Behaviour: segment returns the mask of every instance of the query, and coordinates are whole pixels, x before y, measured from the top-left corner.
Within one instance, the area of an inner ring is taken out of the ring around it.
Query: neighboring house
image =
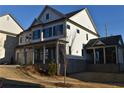
[[[54,60],[57,64],[61,64],[63,62],[62,59],[62,52],[65,51],[65,54],[68,55],[73,56],[68,58],[76,58],[81,57],[82,59],[83,51],[83,46],[91,39],[100,37],[99,36],[99,34],[97,33],[95,25],[87,9],[86,8],[79,10],[66,14],[64,14],[54,9],[49,6],[45,6],[45,7],[41,13],[38,18],[36,18],[32,24],[29,29],[23,32],[18,35],[19,41],[18,45],[16,49],[16,60],[18,63],[19,64],[36,64],[34,63],[44,64],[48,63],[48,60]]]
[[[19,33],[23,31],[23,29],[17,22],[10,14],[8,14],[0,16],[0,64],[9,63],[12,61],[14,62],[15,56],[14,57],[15,53],[15,48],[17,45],[18,39],[16,37]]]
[[[88,62],[89,66],[88,66],[91,72],[92,71],[101,71],[116,72],[124,70],[123,63],[124,65],[124,48],[123,48],[124,46],[123,41],[121,35],[117,35],[113,36],[104,37],[100,38],[92,39],[84,46],[84,58],[87,64]]]

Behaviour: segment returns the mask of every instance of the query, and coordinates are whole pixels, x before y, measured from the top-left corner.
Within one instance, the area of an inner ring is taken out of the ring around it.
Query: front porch
[[[36,43],[28,45],[22,47],[18,47],[16,51],[16,59],[18,64],[34,64],[45,65],[51,62],[53,62],[57,64],[57,74],[59,74],[60,68],[60,64],[63,63],[64,57],[62,53],[63,52],[65,52],[66,54],[65,48],[65,44],[68,42],[61,40],[53,40],[51,41],[47,42],[49,41],[44,42]]]

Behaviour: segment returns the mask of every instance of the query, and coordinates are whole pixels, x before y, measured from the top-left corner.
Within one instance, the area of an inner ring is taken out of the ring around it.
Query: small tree
[[[57,64],[55,62],[51,61],[52,62],[48,63],[48,75],[52,76],[56,75],[57,71],[56,68],[57,70]]]

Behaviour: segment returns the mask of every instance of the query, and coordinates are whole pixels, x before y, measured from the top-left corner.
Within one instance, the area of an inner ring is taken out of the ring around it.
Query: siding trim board
[[[88,32],[96,36],[100,37],[100,35],[95,33],[89,29],[73,21],[69,19],[67,19],[67,21],[77,26],[82,29],[83,29]]]
[[[97,35],[98,33],[98,32],[95,24],[92,17],[89,12],[87,8],[85,8],[87,14],[90,20],[93,25],[93,27],[95,28]]]
[[[0,33],[11,35],[16,36],[18,35],[16,34],[5,31],[0,30]]]
[[[58,41],[64,43],[68,43],[68,41],[57,39],[53,39],[55,40],[48,40],[44,41],[40,42],[42,41],[39,42],[27,44],[21,45],[19,45],[15,48],[21,48],[26,46],[28,46],[26,47],[35,45],[40,44],[45,44],[43,43],[47,44],[45,43],[56,42]]]

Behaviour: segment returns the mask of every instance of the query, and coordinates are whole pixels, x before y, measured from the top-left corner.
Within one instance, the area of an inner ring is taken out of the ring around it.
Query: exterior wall
[[[86,71],[87,64],[84,63],[83,60],[79,59],[68,59],[67,68],[67,74],[72,74]],[[64,74],[64,64],[60,64],[60,74]]]
[[[3,62],[10,62],[12,57],[14,61],[15,55],[14,57],[15,53],[15,48],[17,44],[17,37],[15,36],[4,34],[5,33],[0,33],[0,63]]]
[[[89,16],[88,15],[86,11],[88,10],[85,9],[83,10],[70,18],[72,20],[87,28],[91,30],[96,33],[96,31],[91,21]]]
[[[66,46],[67,56],[69,53],[69,46],[71,45],[72,41],[73,38],[75,34],[76,34],[76,35],[72,48],[72,55],[82,56],[83,43],[84,44],[86,44],[89,40],[94,38],[98,38],[98,37],[80,28],[76,26],[69,22],[66,22],[66,25],[70,25],[70,29],[67,29],[66,32],[67,33],[66,40],[69,42]],[[86,34],[88,34],[88,41],[86,38]],[[80,33],[77,33],[77,29],[80,30]]]
[[[26,52],[27,54],[26,59],[27,57],[26,64],[32,64],[33,62],[33,50],[31,49],[27,49]]]
[[[0,63],[4,63],[4,62],[8,63],[11,62],[12,59],[14,62],[15,56],[15,47],[16,47],[18,43],[17,42],[18,39],[17,39],[16,35],[23,31],[23,30],[15,21],[8,13],[7,15],[1,16],[0,19]]]
[[[124,63],[124,60],[123,57],[124,59],[123,48],[118,48],[118,63],[122,63],[120,64]]]
[[[0,18],[0,30],[5,31],[11,33],[18,34],[23,31],[20,27],[21,26],[18,26],[16,22],[9,16],[11,15],[6,15],[1,17]]]
[[[60,18],[62,17],[59,15],[57,15],[59,14],[53,11],[49,8],[46,9],[46,10],[41,16],[40,20],[44,23],[46,23]],[[47,20],[46,19],[46,14],[48,13],[50,18]]]
[[[24,64],[25,60],[24,62],[24,49],[17,49],[16,52],[16,58],[15,59],[17,64]]]
[[[72,56],[69,55],[67,57],[66,55],[67,63],[67,74],[71,74],[84,71],[86,70],[87,64],[84,63],[83,57],[78,56],[74,56],[70,55]],[[63,74],[64,74],[64,64],[60,64],[60,73]]]
[[[21,49],[17,49],[16,52],[16,62],[19,64],[32,64],[33,62],[32,63],[33,59],[33,50],[31,49],[27,49],[29,48],[25,49],[25,53],[23,48],[19,48]],[[26,58],[26,59],[25,60],[25,58]]]
[[[30,31],[26,32],[20,35],[18,41],[20,46],[21,45],[28,44],[32,42],[32,40],[26,39],[27,36],[32,38],[32,33],[33,32]],[[22,39],[22,42],[20,42],[20,39]]]

